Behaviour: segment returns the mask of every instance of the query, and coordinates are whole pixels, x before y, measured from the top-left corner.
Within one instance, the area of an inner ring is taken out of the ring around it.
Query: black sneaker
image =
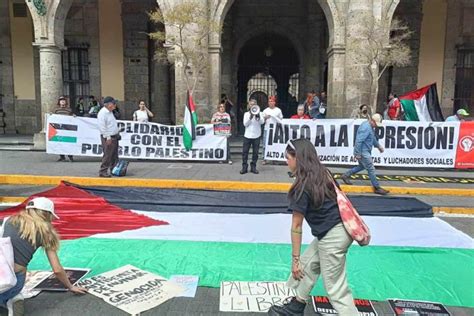
[[[342,175],[341,178],[343,182],[347,185],[351,185],[353,184],[350,180],[348,176],[344,175]]]
[[[268,314],[269,315],[275,316],[279,315],[290,316],[303,316],[306,305],[306,303],[303,303],[297,300],[296,297],[288,297],[283,303],[283,305],[279,306],[278,305],[274,305],[269,309]]]
[[[389,191],[384,189],[380,187],[376,188],[374,188],[374,193],[377,194],[382,195],[386,195],[390,192]]]

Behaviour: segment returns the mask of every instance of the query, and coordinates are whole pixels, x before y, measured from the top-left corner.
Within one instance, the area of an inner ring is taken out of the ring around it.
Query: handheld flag
[[[184,147],[189,151],[192,147],[192,143],[196,136],[196,128],[198,121],[197,114],[195,110],[195,105],[193,101],[192,96],[188,90],[187,95],[187,102],[184,115],[183,134],[183,139]]]
[[[405,113],[405,121],[444,121],[444,119],[440,107],[438,99],[436,83],[435,83],[413,91],[412,91],[400,97],[399,98]]]

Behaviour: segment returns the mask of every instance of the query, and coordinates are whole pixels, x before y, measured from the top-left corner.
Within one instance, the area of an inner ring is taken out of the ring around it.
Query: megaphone
[[[257,105],[252,105],[250,109],[250,113],[253,115],[258,115],[260,112],[260,107]]]

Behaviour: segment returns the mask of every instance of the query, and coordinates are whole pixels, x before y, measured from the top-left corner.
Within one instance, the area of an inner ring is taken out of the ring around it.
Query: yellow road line
[[[0,196],[0,203],[15,203],[19,204],[23,202],[26,198],[27,197],[4,197]]]
[[[179,188],[184,189],[223,190],[238,191],[281,192],[287,192],[291,184],[287,183],[261,182],[221,181],[214,181],[171,179],[151,179],[129,178],[110,178],[88,177],[56,176],[11,175],[3,175],[0,175],[0,185],[49,185],[53,186],[58,184],[62,181],[67,181],[78,185],[89,186],[139,187]],[[455,196],[474,196],[474,189],[442,188],[433,188],[405,186],[407,187],[383,187],[391,192],[391,194],[402,195],[432,195]],[[372,193],[372,186],[351,186],[341,185],[344,191],[350,193]]]
[[[460,207],[438,207],[434,206],[433,208],[433,212],[436,213],[460,214],[470,215],[474,215],[474,208]]]

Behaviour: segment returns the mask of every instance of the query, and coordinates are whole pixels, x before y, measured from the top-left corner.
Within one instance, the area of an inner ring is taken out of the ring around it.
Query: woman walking
[[[320,163],[315,147],[309,140],[303,139],[289,141],[286,150],[286,156],[289,169],[297,177],[288,194],[289,205],[288,209],[292,211],[291,239],[292,245],[292,270],[287,285],[295,290],[297,296],[288,300],[281,306],[273,305],[269,311],[269,315],[303,315],[307,300],[320,274],[321,275],[329,298],[338,315],[351,316],[359,314],[354,304],[352,294],[347,282],[346,269],[346,254],[353,240],[343,226],[338,206],[333,180],[327,168]],[[300,255],[302,235],[303,219],[307,221],[315,238],[302,255]]]
[[[24,285],[28,265],[37,249],[43,247],[47,256],[53,271],[58,279],[70,291],[77,294],[83,294],[87,292],[86,289],[74,286],[70,282],[66,273],[59,260],[57,253],[59,246],[59,237],[52,224],[53,219],[58,218],[54,211],[54,205],[51,200],[43,197],[39,197],[31,200],[27,205],[25,209],[18,214],[8,218],[6,222],[2,223],[3,229],[3,237],[10,237],[13,248],[14,258],[14,270],[17,280],[16,285],[5,292],[0,294],[0,305],[6,306],[7,302],[21,292]]]

